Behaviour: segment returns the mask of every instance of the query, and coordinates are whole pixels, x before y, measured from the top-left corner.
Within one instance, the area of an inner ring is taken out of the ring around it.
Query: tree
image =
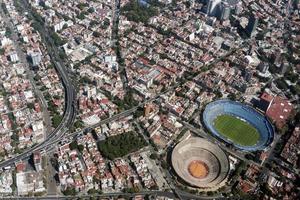
[[[219,98],[220,98],[224,95],[218,90],[216,91],[215,92],[216,96]]]
[[[62,116],[55,114],[52,118],[52,123],[53,127],[56,127],[54,128],[58,127],[61,122],[62,118]]]
[[[138,136],[132,132],[126,132],[128,133],[123,133],[123,134],[110,137],[103,141],[98,142],[98,148],[104,156],[112,160],[119,157],[122,157],[130,153],[138,150],[143,147],[147,144],[145,140],[141,137]]]
[[[84,145],[80,144],[79,146],[78,144],[78,150],[81,152],[83,152],[84,148]]]
[[[73,188],[67,187],[66,190],[62,191],[63,194],[67,196],[75,196],[77,193],[75,189],[76,188],[71,187]]]
[[[2,9],[5,14],[8,14],[8,11],[5,3],[1,3],[1,5]]]
[[[99,32],[95,31],[93,33],[94,38],[95,37],[100,37],[101,35]]]
[[[65,42],[65,41],[61,39],[59,35],[55,32],[51,32],[51,34],[50,35],[53,41],[56,46],[61,46],[66,43]]]
[[[53,157],[51,157],[50,160],[50,162],[55,169],[56,170],[58,171],[59,167],[59,164],[57,158]]]
[[[10,37],[12,33],[10,29],[8,28],[6,28],[6,32],[5,33],[6,37]]]
[[[90,189],[86,192],[91,195],[92,194],[96,194],[97,192],[97,190],[93,188],[91,189]]]
[[[168,163],[164,160],[162,160],[161,163],[161,165],[163,169],[167,169],[168,167]]]
[[[156,7],[149,4],[149,6],[146,6],[142,4],[135,0],[130,0],[121,10],[122,13],[126,16],[128,20],[132,21],[139,22],[147,23],[150,18],[158,14],[158,10]]]
[[[213,194],[213,192],[212,191],[208,191],[207,194],[207,196],[212,196]]]
[[[92,27],[98,24],[100,24],[95,20],[91,20],[90,24],[88,24]]]
[[[139,107],[137,109],[133,114],[134,117],[137,118],[138,118],[144,115],[144,111],[143,108]]]
[[[133,187],[131,188],[124,188],[123,191],[125,193],[138,193],[140,191],[138,187]]]
[[[27,106],[29,109],[34,109],[34,104],[32,103],[28,103]]]
[[[68,28],[68,24],[65,23],[62,28],[63,29],[67,29]]]
[[[233,101],[237,100],[236,99],[236,95],[234,93],[230,93],[228,96],[229,99]]]
[[[95,11],[96,10],[92,7],[90,7],[87,11],[90,13],[94,13]]]
[[[14,142],[18,142],[19,140],[19,135],[18,134],[14,132],[11,137],[11,138]]]
[[[154,160],[158,158],[158,155],[156,153],[152,153],[150,156],[150,158]]]
[[[0,49],[0,55],[4,55],[5,51],[5,49],[1,48]]]
[[[85,19],[85,14],[86,13],[82,12],[76,17],[81,20]]]
[[[72,141],[69,145],[70,149],[73,150],[78,149],[78,144],[76,140]]]
[[[77,128],[82,128],[83,126],[83,122],[81,120],[77,120],[74,124],[74,126],[77,130]]]
[[[88,4],[86,3],[78,3],[77,6],[77,8],[81,9],[79,10],[84,10],[86,6],[87,8],[88,6]]]
[[[288,87],[284,80],[282,79],[278,79],[276,82],[279,89],[286,90],[288,89]]]
[[[64,51],[63,50],[59,50],[59,57],[63,60],[65,60],[67,57]]]

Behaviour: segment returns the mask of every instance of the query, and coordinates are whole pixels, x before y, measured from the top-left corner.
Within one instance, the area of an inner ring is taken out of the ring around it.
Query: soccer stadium
[[[221,148],[214,144],[202,138],[192,137],[179,143],[173,150],[171,158],[173,167],[178,176],[187,183],[192,186],[195,187],[210,189],[220,187],[226,178],[229,170],[229,163],[228,158]]]
[[[203,120],[206,127],[211,133],[226,142],[231,144],[240,149],[246,151],[253,151],[262,150],[266,148],[273,140],[274,134],[274,130],[272,125],[266,117],[261,114],[253,108],[247,105],[240,103],[228,100],[218,100],[207,105],[204,111],[203,116]]]

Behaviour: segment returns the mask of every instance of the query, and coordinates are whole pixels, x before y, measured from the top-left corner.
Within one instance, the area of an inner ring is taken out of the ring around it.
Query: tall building
[[[207,14],[210,16],[216,16],[218,14],[219,8],[219,4],[220,4],[222,0],[209,0],[207,6]]]
[[[258,66],[258,70],[262,73],[266,73],[267,72],[269,68],[269,64],[267,63],[260,63]]]
[[[229,19],[230,15],[240,4],[241,3],[237,0],[208,0],[207,3],[207,15],[216,17],[221,20],[225,20]]]
[[[241,13],[243,9],[242,4],[242,2],[238,2],[235,6],[234,11],[235,14],[237,15]]]
[[[220,18],[222,20],[228,20],[230,16],[232,8],[231,10],[231,8],[229,4],[227,3],[229,2],[222,2],[220,6],[221,13]]]
[[[40,163],[42,163],[41,159],[41,155],[40,152],[34,152],[33,155],[34,166],[36,170],[37,171],[41,171],[42,169],[42,164]]]
[[[249,19],[248,26],[247,24],[246,31],[249,37],[253,37],[255,33],[258,23],[258,19],[255,15],[251,15],[251,17]]]
[[[245,69],[245,71],[243,73],[244,79],[248,82],[250,82],[253,75],[251,71],[247,69]]]
[[[279,72],[282,76],[283,75],[287,72],[290,65],[289,66],[289,62],[286,61],[288,60],[284,59],[279,68]]]
[[[38,66],[41,61],[41,53],[39,52],[34,52],[30,54],[31,59],[33,66]]]

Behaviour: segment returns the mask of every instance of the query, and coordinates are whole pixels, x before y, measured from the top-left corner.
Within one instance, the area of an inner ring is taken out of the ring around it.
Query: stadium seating
[[[241,103],[228,100],[218,100],[207,105],[203,114],[203,120],[206,127],[210,132],[219,138],[226,142],[231,143],[224,137],[215,129],[214,125],[214,121],[217,116],[225,114],[234,116],[244,120],[250,124],[257,129],[260,134],[260,139],[258,143],[253,146],[243,146],[232,143],[236,147],[243,150],[248,151],[264,150],[273,140],[274,134],[274,130],[272,125],[267,118],[258,112],[253,108],[247,105]]]

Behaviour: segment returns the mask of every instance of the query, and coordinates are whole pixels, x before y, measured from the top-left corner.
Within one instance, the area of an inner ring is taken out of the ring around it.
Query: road
[[[142,191],[144,192],[132,193],[124,193],[120,192],[116,193],[109,193],[98,195],[100,194],[88,195],[84,195],[76,196],[76,200],[78,198],[88,198],[95,197],[102,198],[117,197],[121,196],[125,197],[133,197],[139,195],[147,195],[158,196],[162,196],[174,199],[176,199],[176,197],[172,192],[164,191]],[[57,195],[53,196],[49,195],[48,196],[42,197],[2,197],[3,200],[8,199],[13,200],[11,199],[20,200],[57,200],[74,199],[74,197],[70,196],[69,197]],[[205,200],[214,199],[219,200],[224,199],[226,198],[220,197],[200,197],[197,195],[195,195],[179,191],[181,197],[185,200],[193,200],[191,199],[198,200]]]
[[[120,47],[119,44],[119,25],[120,7],[120,0],[113,0],[112,11],[113,16],[112,17],[112,23],[113,21],[112,29],[111,42],[113,49],[114,47],[116,51],[117,59],[119,66],[119,75],[122,81],[124,90],[127,91],[128,87],[128,78],[124,63],[121,62],[121,60],[123,60]]]

